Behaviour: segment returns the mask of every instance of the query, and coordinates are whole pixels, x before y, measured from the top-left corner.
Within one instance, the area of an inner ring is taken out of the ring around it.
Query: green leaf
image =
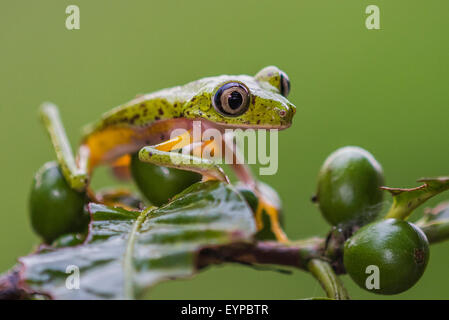
[[[195,261],[197,252],[203,247],[251,241],[256,229],[251,210],[242,197],[232,186],[216,181],[212,181],[193,185],[177,196],[168,204],[159,208],[150,208],[138,213],[118,208],[109,208],[99,204],[88,204],[92,219],[88,237],[84,244],[72,247],[42,249],[37,253],[21,258],[23,279],[29,288],[57,299],[106,299],[141,298],[149,288],[159,282],[170,279],[190,277],[197,271]],[[67,289],[66,282],[73,284],[73,272],[65,273],[72,266],[76,266],[80,272],[80,289]]]
[[[436,178],[424,178],[417,181],[425,183],[418,187],[409,189],[399,188],[394,188],[382,187],[382,189],[390,192],[393,196],[393,203],[385,218],[389,218],[406,219],[413,211],[415,209],[429,199],[442,192],[449,189],[449,177],[440,177]]]

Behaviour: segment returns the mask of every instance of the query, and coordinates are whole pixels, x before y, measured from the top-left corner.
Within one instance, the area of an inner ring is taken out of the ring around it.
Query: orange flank
[[[124,154],[126,155],[122,156],[113,162],[112,166],[117,167],[125,167],[129,166],[131,161],[131,157],[130,154]]]
[[[160,133],[171,132],[172,124],[164,121],[160,121],[143,128],[129,127],[110,126],[94,132],[88,135],[83,141],[83,145],[87,146],[90,152],[89,171],[101,164],[114,161],[124,155],[136,152],[142,147],[159,141],[165,139],[164,135]]]
[[[131,177],[130,165],[131,163],[131,155],[129,154],[124,154],[126,155],[122,156],[113,162],[111,166],[112,167],[112,171],[115,177],[116,177],[120,180],[125,181],[129,180]]]

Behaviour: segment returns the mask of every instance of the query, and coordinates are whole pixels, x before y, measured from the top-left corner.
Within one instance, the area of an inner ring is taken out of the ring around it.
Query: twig
[[[342,283],[333,270],[329,263],[320,259],[311,259],[308,264],[308,269],[313,276],[317,279],[326,293],[328,298],[332,299],[341,300],[346,300],[350,298],[347,292]]]
[[[213,264],[219,264],[227,262],[231,262],[247,264],[267,264],[278,265],[297,268],[307,271],[307,265],[310,260],[322,256],[324,247],[324,239],[320,238],[312,238],[310,239],[284,244],[277,242],[272,242],[238,243],[222,246],[215,246],[203,248],[198,254],[196,264],[197,268],[200,269]]]
[[[229,262],[240,263],[248,265],[269,265],[290,267],[308,271],[319,281],[329,298],[337,299],[348,298],[347,293],[336,276],[335,270],[335,266],[331,266],[332,261],[324,255],[325,238],[314,238],[291,242],[287,244],[269,241],[265,241],[250,243],[235,243],[230,245],[206,247],[200,250],[197,255],[195,265],[198,270],[214,264],[220,264]],[[32,297],[33,293],[27,292],[21,285],[20,269],[13,269],[0,277],[0,299],[24,299]],[[437,224],[433,222],[426,222],[422,220],[416,223],[424,232],[427,236],[430,243],[440,242],[449,239],[449,220],[441,221]]]

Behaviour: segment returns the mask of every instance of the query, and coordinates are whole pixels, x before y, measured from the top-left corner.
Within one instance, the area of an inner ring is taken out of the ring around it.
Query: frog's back
[[[97,122],[87,125],[82,132],[85,140],[88,136],[102,130],[112,127],[118,127],[141,128],[149,126],[154,122],[158,120],[176,119],[183,116],[183,106],[194,97],[201,94],[201,92],[210,92],[217,84],[225,80],[231,76],[209,77],[187,83],[181,86],[177,86],[147,94],[138,96],[134,99],[107,112]]]
[[[134,99],[103,114],[99,121],[88,125],[84,129],[84,137],[86,138],[90,135],[113,126],[118,127],[142,127],[150,125],[153,122],[158,120],[176,117],[181,112],[181,108],[185,100],[188,99],[187,93],[179,87],[174,87],[147,94],[138,96]]]
[[[82,142],[82,144],[88,146],[91,154],[91,167],[103,162],[108,162],[124,154],[132,152],[149,143],[154,143],[154,136],[162,137],[172,124],[174,119],[182,118],[184,104],[192,98],[204,84],[204,81],[199,80],[187,84],[183,86],[178,86],[139,96],[129,102],[119,106],[103,114],[100,120],[85,127]]]

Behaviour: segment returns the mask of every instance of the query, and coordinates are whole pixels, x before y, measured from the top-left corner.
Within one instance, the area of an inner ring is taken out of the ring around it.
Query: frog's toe
[[[279,221],[280,213],[280,209],[276,207],[267,201],[261,196],[258,196],[259,200],[258,205],[255,216],[257,230],[262,230],[264,226],[263,223],[263,214],[264,210],[269,217],[271,228],[272,233],[275,235],[276,239],[280,242],[289,242],[288,238],[282,228],[280,224],[280,219]]]

